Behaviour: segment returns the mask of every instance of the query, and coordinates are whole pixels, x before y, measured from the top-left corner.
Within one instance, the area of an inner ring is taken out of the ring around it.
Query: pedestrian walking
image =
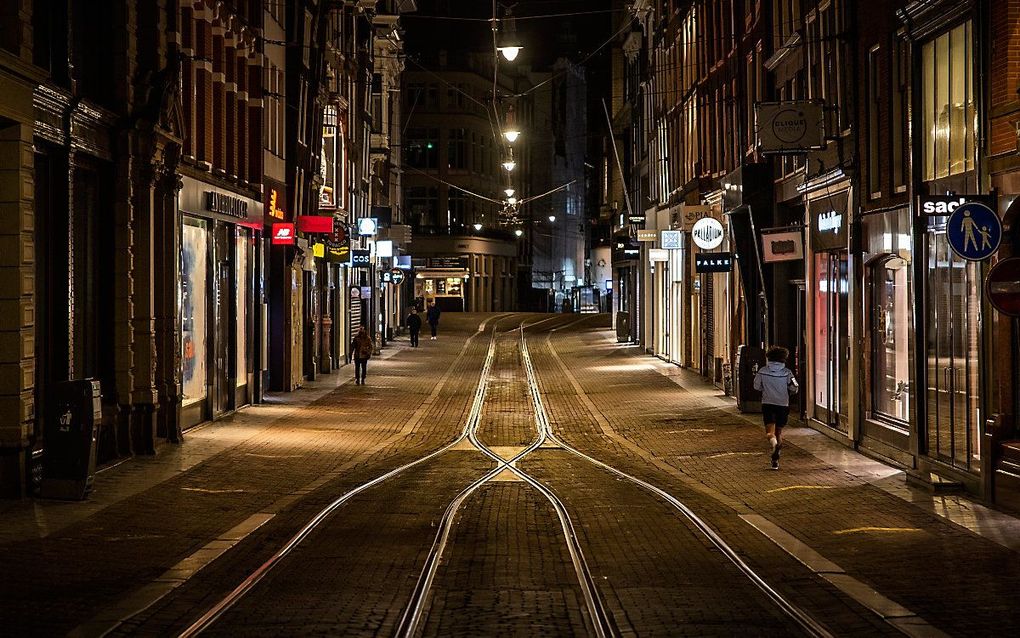
[[[426,317],[431,329],[431,340],[436,340],[441,311],[434,301],[429,303]]]
[[[780,454],[783,442],[782,435],[783,427],[788,423],[789,409],[789,396],[798,393],[799,387],[792,370],[785,366],[790,352],[785,348],[773,345],[766,354],[767,364],[758,370],[753,381],[753,387],[762,393],[762,412],[764,425],[771,450],[771,468],[778,471]]]
[[[410,339],[410,345],[415,348],[419,346],[419,335],[422,324],[417,308],[412,308],[406,322],[408,327]]]
[[[355,376],[356,384],[364,385],[367,372],[367,363],[374,350],[374,343],[366,328],[361,326],[350,345],[350,351],[355,363]]]

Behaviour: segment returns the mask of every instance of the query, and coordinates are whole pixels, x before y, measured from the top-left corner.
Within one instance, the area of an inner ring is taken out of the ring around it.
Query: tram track
[[[428,453],[380,475],[345,492],[323,508],[300,528],[293,536],[226,595],[177,635],[182,638],[188,638],[199,635],[211,626],[247,595],[277,566],[315,530],[334,513],[360,494],[441,455],[464,441],[468,433],[468,423],[455,439]],[[499,323],[511,315],[506,313],[487,318],[479,325],[478,330],[467,339],[459,354],[433,392],[423,403],[423,408],[431,403],[439,393],[458,361],[464,356],[473,340],[479,335],[484,333],[489,322],[493,323],[493,335],[497,332]],[[411,420],[420,421],[420,416],[413,416]],[[541,323],[555,317],[535,322]]]
[[[832,638],[832,634],[825,625],[815,619],[801,607],[793,603],[771,585],[749,565],[741,557],[722,537],[714,528],[679,499],[658,486],[637,477],[577,449],[556,435],[549,426],[547,439],[568,452],[650,493],[675,509],[697,529],[710,543],[781,611],[807,634],[819,638]],[[556,352],[551,340],[553,333],[580,323],[586,319],[580,319],[567,325],[554,328],[545,334],[546,345],[561,371],[593,416],[602,415],[587,396],[573,374]],[[529,376],[535,393],[539,394],[538,384],[534,374],[526,339],[522,343],[522,354],[528,369],[533,371]]]
[[[477,411],[473,408],[467,431],[467,438],[475,448],[497,463],[496,467],[463,490],[450,504],[442,517],[436,537],[418,581],[395,634],[402,637],[410,638],[417,635],[424,617],[431,589],[458,512],[464,502],[476,491],[504,471],[509,471],[543,495],[553,507],[560,525],[571,561],[581,589],[593,635],[603,638],[621,635],[600,597],[597,585],[585,558],[576,532],[565,505],[554,492],[515,465],[549,440],[550,432],[548,420],[526,350],[525,328],[523,322],[519,329],[520,347],[524,358],[529,390],[535,413],[536,436],[529,445],[508,459],[501,457],[478,438],[478,427],[492,361],[496,348],[496,335],[494,331],[476,396]]]

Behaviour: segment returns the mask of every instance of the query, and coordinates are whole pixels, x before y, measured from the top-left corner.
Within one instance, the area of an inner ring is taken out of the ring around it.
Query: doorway
[[[950,249],[944,226],[932,223],[928,232],[927,253],[929,275],[926,280],[926,393],[927,415],[923,449],[928,456],[965,471],[980,472],[980,385],[981,284],[979,264],[961,259]]]
[[[814,318],[814,337],[813,386],[814,418],[832,428],[848,434],[848,419],[846,413],[847,366],[849,353],[848,324],[848,275],[849,267],[848,252],[821,252],[815,255]]]

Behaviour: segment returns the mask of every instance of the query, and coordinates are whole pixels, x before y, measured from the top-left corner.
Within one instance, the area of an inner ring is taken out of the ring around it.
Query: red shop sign
[[[306,215],[297,217],[297,224],[298,230],[308,233],[333,233],[334,228],[332,216],[316,216]]]
[[[274,223],[272,227],[273,232],[272,239],[272,245],[295,245],[295,225],[292,223]]]

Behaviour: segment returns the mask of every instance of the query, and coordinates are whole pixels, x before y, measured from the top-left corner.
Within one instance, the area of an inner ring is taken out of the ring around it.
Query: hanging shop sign
[[[658,230],[638,230],[636,234],[638,242],[653,242],[657,241],[658,237]]]
[[[370,251],[366,250],[351,250],[350,253],[351,258],[350,265],[354,268],[367,268],[371,266],[372,260]]]
[[[633,225],[644,224],[646,220],[646,215],[643,213],[637,213],[628,216],[628,222]]]
[[[946,232],[949,245],[956,254],[965,260],[978,261],[986,259],[997,251],[1002,238],[1002,227],[1000,219],[994,210],[981,203],[969,202],[956,207],[946,223]]]
[[[396,268],[404,270],[410,270],[412,267],[412,257],[409,255],[398,255],[395,259],[395,264]]]
[[[614,240],[613,246],[612,259],[615,264],[629,260],[637,259],[640,252],[640,244],[633,238],[626,235],[617,235]]]
[[[324,258],[325,254],[325,245],[322,243],[314,243],[312,246],[312,251],[313,257]]]
[[[980,203],[994,209],[995,203],[994,197],[990,195],[968,194],[966,195],[934,195],[918,197],[918,211],[925,216],[949,216],[960,206],[972,202]]]
[[[825,148],[825,114],[824,103],[819,100],[795,100],[778,102],[761,102],[755,104],[755,115],[758,150],[763,153],[800,153],[812,150],[821,150]]]
[[[383,284],[387,284],[392,283],[392,275],[391,271],[384,270],[379,273],[380,277],[380,282]]]
[[[398,285],[402,284],[405,278],[405,274],[404,271],[398,268],[395,268],[390,271],[391,277],[391,281],[394,285]]]
[[[1012,317],[1020,317],[1020,258],[1013,257],[998,262],[990,269],[986,281],[986,290],[990,303],[997,311]]]
[[[838,194],[821,198],[813,201],[809,205],[809,212],[811,227],[811,247],[814,252],[823,252],[837,250],[846,250],[848,243],[848,232],[849,218],[847,214],[848,200],[849,195],[846,190]]]
[[[370,299],[372,296],[372,286],[361,286],[361,299]]]
[[[706,217],[697,221],[692,228],[691,233],[695,245],[704,250],[712,250],[720,246],[723,242],[724,230],[722,223],[718,220],[711,217]]]
[[[349,295],[351,299],[361,299],[361,288],[358,286],[351,286],[350,288]]]
[[[716,253],[695,253],[695,273],[706,273],[729,272],[732,270],[733,260],[732,252],[720,252]]]
[[[329,240],[338,243],[345,242],[347,239],[347,230],[344,222],[341,218],[333,217],[333,226]]]
[[[286,221],[288,216],[284,209],[286,197],[283,185],[268,178],[264,178],[265,194],[265,200],[264,205],[267,217],[267,223],[272,223],[280,221]]]
[[[669,260],[669,251],[662,249],[650,249],[648,254],[648,258],[650,263],[665,262]]]
[[[384,258],[393,258],[393,244],[392,240],[380,240],[375,242],[377,257]]]
[[[804,257],[803,235],[800,230],[792,231],[770,232],[764,229],[762,233],[763,261],[767,263],[800,260]]]
[[[335,263],[350,263],[350,248],[349,243],[345,241],[341,242],[335,242],[328,240],[325,243],[325,257],[328,262]]]
[[[330,216],[302,215],[297,217],[297,230],[307,233],[323,233],[332,234],[334,231],[334,218]]]
[[[714,216],[713,206],[705,205],[693,205],[683,204],[679,213],[678,218],[675,222],[679,225],[682,230],[689,232],[697,222],[701,219]]]
[[[663,230],[660,234],[660,245],[663,249],[670,250],[678,250],[682,248],[682,231],[676,230]]]
[[[377,234],[378,230],[378,223],[377,219],[369,217],[357,219],[357,231],[360,236],[373,236]]]
[[[295,225],[292,223],[274,223],[272,226],[272,239],[271,243],[274,245],[294,245],[296,236],[295,231]]]

